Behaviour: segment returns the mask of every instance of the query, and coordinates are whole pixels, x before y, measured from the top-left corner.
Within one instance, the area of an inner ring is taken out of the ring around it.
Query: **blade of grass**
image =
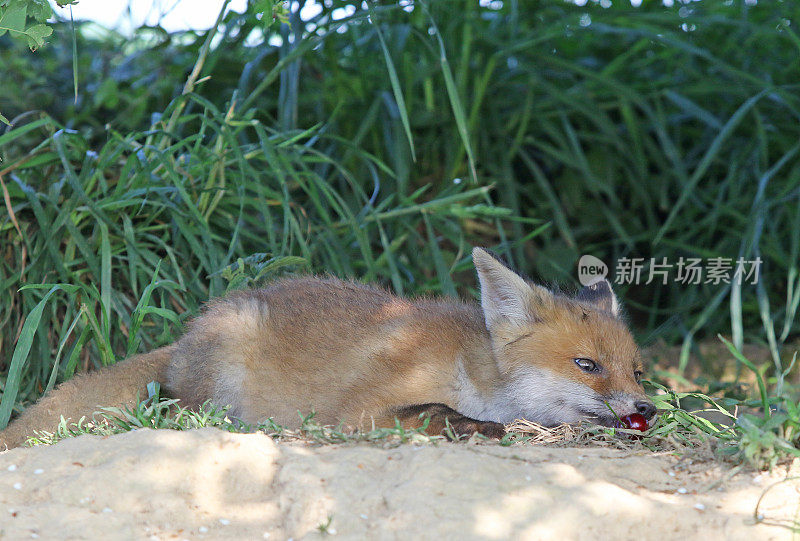
[[[7,425],[18,393],[23,369],[42,317],[43,310],[51,296],[56,292],[64,288],[58,284],[50,289],[31,311],[26,318],[12,356],[11,364],[9,368],[2,398],[0,402],[0,430],[4,429]]]

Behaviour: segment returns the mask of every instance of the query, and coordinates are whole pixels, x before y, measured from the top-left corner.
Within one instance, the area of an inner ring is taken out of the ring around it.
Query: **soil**
[[[738,471],[716,462],[684,460],[665,454],[654,454],[639,445],[630,450],[589,447],[565,448],[544,446],[459,443],[387,446],[371,444],[314,445],[300,442],[280,443],[263,434],[231,434],[213,428],[189,431],[141,430],[109,437],[85,436],[65,440],[55,445],[0,452],[0,539],[313,539],[325,536],[347,539],[655,539],[753,540],[790,539],[800,510],[800,462],[775,468],[772,472]],[[757,502],[764,495],[758,509],[761,520],[754,519]]]

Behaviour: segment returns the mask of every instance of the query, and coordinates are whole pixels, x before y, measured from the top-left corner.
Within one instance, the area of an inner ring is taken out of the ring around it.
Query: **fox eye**
[[[643,374],[642,371],[638,370],[634,371],[634,377],[636,382],[639,383],[641,382],[641,378]]]
[[[573,361],[583,370],[587,372],[599,372],[599,367],[596,362],[590,359],[584,358],[577,358]]]

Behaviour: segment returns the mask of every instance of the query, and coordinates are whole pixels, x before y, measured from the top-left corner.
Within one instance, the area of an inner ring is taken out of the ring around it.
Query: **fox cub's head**
[[[546,426],[586,420],[605,425],[613,425],[619,417],[638,412],[649,420],[657,411],[641,387],[642,364],[638,348],[626,325],[620,318],[618,302],[608,281],[601,279],[582,289],[574,299],[555,293],[546,288],[527,282],[484,250],[475,247],[473,257],[481,287],[481,302],[495,357],[505,381],[510,416],[521,416]]]

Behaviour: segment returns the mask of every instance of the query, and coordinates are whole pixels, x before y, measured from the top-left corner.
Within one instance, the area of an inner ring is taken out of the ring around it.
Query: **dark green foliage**
[[[195,90],[221,110],[227,110],[236,92],[235,111],[279,130],[318,128],[328,137],[315,146],[348,170],[366,193],[374,191],[375,167],[354,148],[379,158],[394,174],[380,177],[380,195],[410,196],[421,185],[471,178],[467,149],[474,152],[480,185],[495,185],[493,200],[520,215],[552,221],[553,226],[536,245],[519,245],[510,256],[521,269],[560,282],[574,280],[574,264],[582,253],[591,253],[611,263],[621,257],[664,258],[763,256],[767,292],[783,300],[797,251],[799,169],[795,157],[800,103],[795,81],[800,43],[791,25],[800,14],[794,3],[701,2],[667,8],[648,2],[645,6],[579,7],[556,1],[505,2],[500,9],[480,8],[469,2],[420,3],[410,14],[389,1],[335,22],[330,15],[348,2],[333,2],[310,22],[293,18],[283,37],[300,36],[293,44],[245,46],[263,39],[260,23],[253,15],[229,14],[200,75],[210,77]],[[167,34],[157,28],[141,28],[132,42],[108,32],[89,40],[88,26],[78,33],[80,95],[77,107],[65,94],[71,84],[69,27],[57,27],[56,42],[36,55],[20,55],[18,50],[0,49],[0,60],[18,82],[0,101],[0,108],[12,115],[44,108],[60,123],[80,130],[94,149],[105,140],[107,123],[122,133],[147,128],[180,92],[206,37],[204,33]],[[652,329],[665,322],[677,330],[692,328],[693,318],[673,314],[675,305],[696,316],[722,289],[717,285],[688,286],[656,282],[624,292],[640,328]],[[744,292],[743,319],[760,324],[751,287]],[[724,310],[715,310],[704,329],[722,330],[730,319]],[[197,116],[183,120],[181,131],[186,136],[199,128]],[[521,223],[508,232],[517,239],[527,231]],[[203,114],[196,101],[186,111]],[[350,189],[341,178],[334,188]]]

